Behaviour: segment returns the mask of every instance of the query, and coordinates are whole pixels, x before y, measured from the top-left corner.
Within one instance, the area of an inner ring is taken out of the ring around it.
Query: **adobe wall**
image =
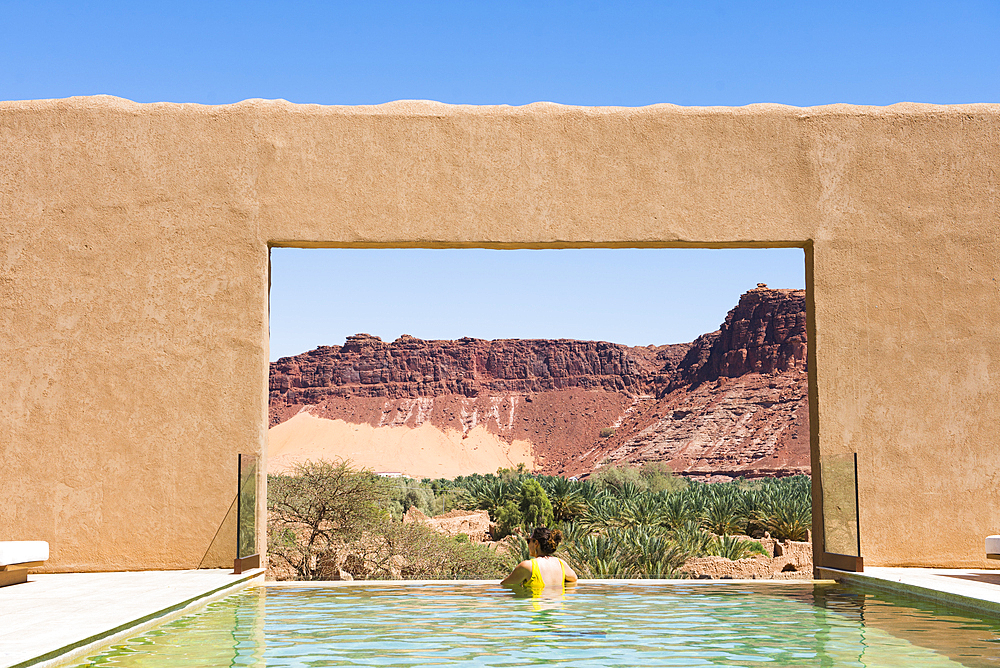
[[[227,564],[227,515],[235,493],[236,452],[267,452],[268,245],[487,246],[665,245],[669,246],[800,245],[807,249],[813,327],[814,443],[820,455],[859,452],[862,550],[867,564],[984,567],[982,537],[1000,531],[1000,401],[999,263],[1000,259],[1000,105],[794,108],[767,104],[740,108],[584,108],[539,104],[516,108],[451,106],[428,102],[401,102],[373,107],[323,107],[257,100],[226,106],[136,104],[114,97],[0,103],[0,539],[44,539],[52,543],[52,570],[179,568]]]

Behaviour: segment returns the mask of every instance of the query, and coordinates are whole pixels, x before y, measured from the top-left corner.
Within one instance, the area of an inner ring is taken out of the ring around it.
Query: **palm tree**
[[[616,497],[604,496],[591,503],[586,512],[578,522],[589,532],[601,533],[623,526],[622,505]]]
[[[741,505],[738,499],[733,495],[716,498],[709,507],[705,516],[705,527],[714,533],[720,535],[734,534],[741,533],[745,526],[745,520],[741,512]]]
[[[658,495],[644,494],[626,501],[623,505],[621,516],[626,526],[661,526],[664,522],[664,511],[665,501]]]
[[[720,556],[734,561],[740,559],[756,555],[769,556],[766,550],[761,543],[755,540],[743,539],[727,535],[715,539],[709,549],[709,553],[716,556]]]
[[[652,578],[669,578],[684,577],[676,571],[689,558],[689,553],[664,531],[646,526],[633,528],[622,532],[619,536],[622,542],[622,550],[626,556],[625,560],[634,576]]]
[[[677,531],[691,521],[698,522],[699,514],[689,495],[683,493],[677,493],[669,496],[663,504],[660,519],[660,523],[667,528],[673,531]]]
[[[520,484],[513,481],[507,481],[495,476],[491,476],[468,482],[468,488],[474,507],[489,512],[491,519],[496,520],[498,510],[503,507],[508,501],[515,500],[519,501],[520,495]]]
[[[707,554],[714,538],[711,534],[703,530],[698,520],[693,519],[687,521],[674,532],[675,540],[682,550],[693,556],[701,556]]]
[[[560,477],[552,477],[545,481],[545,488],[550,500],[555,520],[562,522],[571,521],[581,516],[587,511],[588,505],[579,489],[579,484]]]
[[[806,541],[812,522],[811,503],[805,503],[799,498],[772,498],[757,512],[756,521],[770,533],[772,537],[782,540]]]
[[[570,545],[568,552],[568,560],[571,566],[583,577],[594,578],[604,578],[627,577],[631,575],[631,571],[624,562],[617,540],[607,535],[588,535]]]

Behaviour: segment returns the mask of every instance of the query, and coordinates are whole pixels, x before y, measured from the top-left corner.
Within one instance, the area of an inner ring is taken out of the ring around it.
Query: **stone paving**
[[[129,636],[253,583],[263,581],[263,571],[259,569],[235,576],[230,570],[206,570],[47,574],[29,575],[29,582],[0,588],[0,668],[28,666],[64,660],[85,652],[81,649],[89,646],[90,650],[124,636]]]

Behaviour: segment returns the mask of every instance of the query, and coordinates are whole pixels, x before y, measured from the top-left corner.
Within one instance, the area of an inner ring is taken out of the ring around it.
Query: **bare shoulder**
[[[570,565],[564,560],[560,559],[562,562],[564,569],[564,577],[567,582],[574,582],[578,580],[578,576]]]
[[[517,565],[509,575],[501,581],[501,585],[516,585],[521,583],[530,578],[532,570],[531,562],[529,559],[528,561],[524,561]]]

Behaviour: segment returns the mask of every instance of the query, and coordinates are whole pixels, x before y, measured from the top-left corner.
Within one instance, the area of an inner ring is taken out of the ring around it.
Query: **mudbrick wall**
[[[668,462],[677,472],[704,479],[726,479],[735,476],[784,475],[809,471],[808,409],[806,395],[806,335],[804,290],[772,290],[763,285],[743,295],[719,330],[686,344],[634,347],[604,342],[565,340],[486,340],[426,341],[405,335],[390,343],[365,333],[349,337],[343,346],[326,346],[272,363],[270,385],[271,425],[278,424],[306,408],[316,416],[381,427],[419,426],[428,421],[441,428],[467,431],[481,426],[504,438],[530,440],[542,472],[582,476],[607,463]]]
[[[0,406],[0,524],[8,538],[51,542],[50,571],[220,567],[233,562],[237,452],[269,456],[260,384],[267,380],[268,254],[272,247],[466,247],[489,248],[794,246],[801,248],[810,279],[810,392],[815,387],[813,446],[817,458],[857,457],[860,540],[866,566],[995,567],[983,554],[981,537],[997,532],[1000,390],[1000,291],[997,287],[1000,105],[789,106],[588,108],[539,103],[519,107],[455,105],[410,100],[370,106],[297,105],[278,100],[248,100],[232,105],[144,104],[102,96],[0,103],[0,379],[7,390]],[[816,477],[814,550],[823,554],[825,523],[840,521],[837,490]],[[521,409],[566,392],[619,397],[628,407],[633,394],[572,389],[518,395],[512,423],[526,424]],[[562,416],[538,415],[539,442],[563,429]],[[263,513],[267,478],[258,479],[258,510]]]

